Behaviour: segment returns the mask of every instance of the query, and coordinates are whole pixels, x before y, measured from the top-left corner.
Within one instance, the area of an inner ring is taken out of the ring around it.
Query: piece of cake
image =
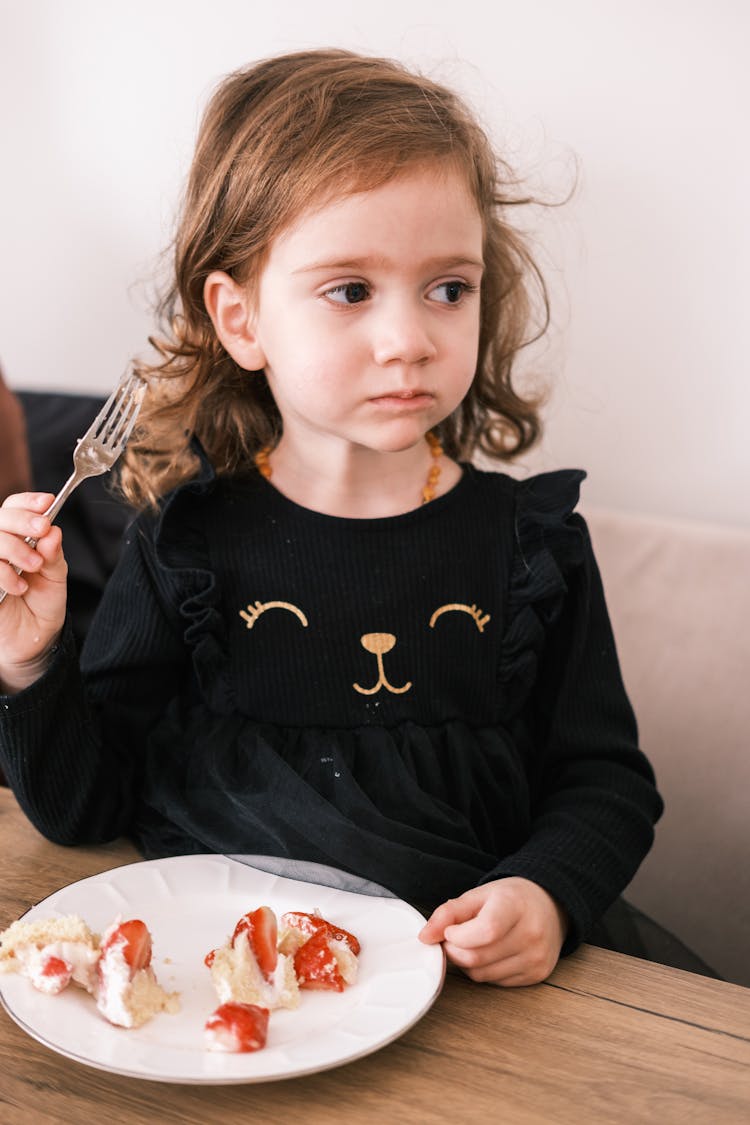
[[[126,1028],[140,1027],[160,1011],[175,1012],[179,1006],[177,994],[166,992],[158,983],[151,965],[152,945],[151,935],[143,920],[131,920],[121,922],[118,918],[102,936],[96,995],[97,1006],[101,1014],[111,1023]]]
[[[277,952],[277,922],[273,911],[268,906],[262,906],[254,911],[246,913],[238,922],[231,938],[222,946],[210,952],[204,959],[221,1003],[234,1002],[255,1005],[268,1009],[295,1008],[300,1001],[292,956]]]
[[[17,920],[0,935],[0,972],[17,972],[29,979],[35,988],[50,995],[60,993],[71,981],[94,995],[98,986],[97,967],[100,957],[99,938],[79,916],[71,915],[57,918],[40,919],[32,921]]]
[[[356,981],[360,943],[354,935],[330,922],[317,913],[298,912],[286,912],[281,918],[282,928],[279,947],[294,958],[294,969],[300,989],[341,991]]]
[[[205,1044],[209,1050],[229,1052],[252,1052],[263,1048],[266,1044],[269,1014],[269,1010],[254,1004],[234,1002],[225,1002],[206,1021],[204,1034]]]

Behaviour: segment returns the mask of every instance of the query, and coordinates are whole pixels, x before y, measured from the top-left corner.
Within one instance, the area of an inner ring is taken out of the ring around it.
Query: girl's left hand
[[[567,918],[564,910],[551,895],[535,882],[519,877],[510,877],[481,885],[437,907],[418,936],[426,944],[442,942],[448,960],[462,969],[471,979],[510,987],[535,984],[547,978],[556,965],[567,930]]]

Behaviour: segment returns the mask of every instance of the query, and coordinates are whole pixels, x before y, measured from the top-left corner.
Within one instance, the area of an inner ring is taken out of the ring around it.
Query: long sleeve
[[[157,588],[158,578],[152,558],[144,552],[144,539],[136,524],[130,533],[119,564],[105,592],[79,664],[69,621],[50,668],[36,683],[17,695],[0,697],[0,763],[27,816],[46,837],[63,844],[103,842],[129,830],[139,789],[147,733],[164,709],[166,700],[178,693],[185,666],[185,651],[177,622]]]
[[[528,841],[500,862],[482,881],[513,875],[535,880],[557,898],[569,913],[570,929],[564,952],[573,948],[630,881],[653,841],[653,827],[663,809],[649,762],[639,748],[636,721],[624,687],[600,577],[584,520],[576,514],[565,513],[559,529],[550,521],[538,538],[548,559],[558,556],[565,589],[557,604],[553,597],[536,609],[541,618],[547,613],[546,637],[539,655],[535,683],[521,716],[535,748],[531,772],[532,822]]]

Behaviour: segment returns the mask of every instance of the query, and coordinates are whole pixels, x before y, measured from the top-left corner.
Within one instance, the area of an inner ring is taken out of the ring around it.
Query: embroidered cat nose
[[[361,636],[361,643],[365,650],[373,654],[381,654],[389,652],[394,646],[396,642],[396,637],[388,633],[372,633]]]
[[[411,689],[411,681],[400,687],[395,687],[390,684],[386,676],[383,664],[383,654],[388,652],[397,644],[395,635],[387,633],[372,633],[361,636],[360,642],[364,649],[376,656],[378,673],[378,680],[372,688],[364,688],[355,682],[352,686],[356,692],[365,695],[375,695],[382,687],[394,694],[401,694]]]

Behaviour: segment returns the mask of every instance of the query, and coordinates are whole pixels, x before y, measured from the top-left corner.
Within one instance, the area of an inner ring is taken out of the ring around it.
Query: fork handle
[[[89,474],[74,470],[55,497],[52,503],[43,514],[53,522],[65,502],[74,490]],[[34,549],[38,539],[28,536],[23,540]],[[0,604],[6,597],[8,592],[0,588]],[[19,576],[22,572],[22,568],[13,564],[13,568]]]
[[[55,497],[52,503],[43,514],[52,522],[53,522],[65,502],[77,486],[88,476],[93,474],[86,473],[79,470],[74,470]]]

